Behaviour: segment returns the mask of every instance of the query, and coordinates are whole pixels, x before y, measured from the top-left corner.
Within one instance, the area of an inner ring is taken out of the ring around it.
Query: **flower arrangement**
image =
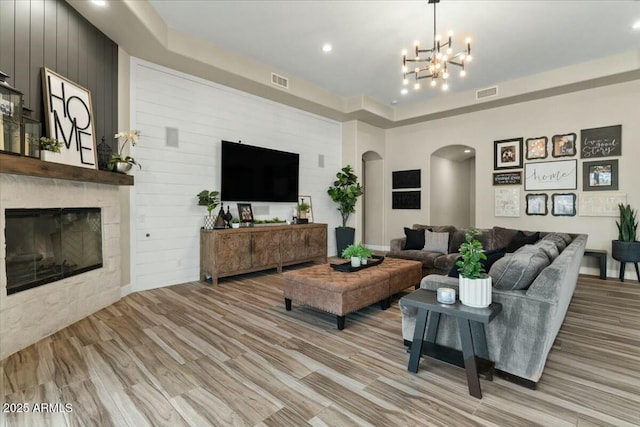
[[[40,150],[51,151],[51,152],[60,153],[60,149],[64,143],[54,138],[49,138],[44,136],[39,139]]]
[[[141,164],[135,161],[134,157],[128,156],[123,156],[122,152],[128,142],[131,146],[135,146],[140,136],[140,130],[130,130],[126,132],[120,132],[114,135],[114,139],[120,140],[120,139],[124,140],[121,147],[119,145],[117,153],[112,154],[108,165],[110,169],[113,169],[118,162],[126,163],[132,165],[137,165],[141,170]]]

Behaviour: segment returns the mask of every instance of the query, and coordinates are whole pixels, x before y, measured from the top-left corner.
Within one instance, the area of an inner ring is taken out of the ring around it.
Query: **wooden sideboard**
[[[201,229],[200,246],[200,280],[204,281],[210,277],[213,284],[217,284],[218,278],[275,268],[281,273],[283,266],[314,261],[327,262],[327,224],[298,224],[296,225],[270,225],[232,229],[212,230]]]

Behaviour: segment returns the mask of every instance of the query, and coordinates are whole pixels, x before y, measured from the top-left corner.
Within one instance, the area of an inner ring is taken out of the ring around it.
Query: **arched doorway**
[[[383,226],[384,222],[384,191],[383,158],[376,152],[372,151],[368,151],[362,154],[362,184],[364,189],[364,193],[362,197],[362,243],[373,249],[383,248],[384,242]]]
[[[475,226],[475,150],[469,146],[461,145],[449,145],[441,148],[432,153],[430,161],[430,223],[441,225],[453,225],[460,228]]]

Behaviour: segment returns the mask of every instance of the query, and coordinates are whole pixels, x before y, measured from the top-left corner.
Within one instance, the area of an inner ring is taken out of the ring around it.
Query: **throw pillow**
[[[546,235],[540,240],[545,241],[550,241],[552,242],[557,246],[558,252],[561,252],[566,248],[567,244],[564,238],[558,233],[550,233]]]
[[[551,262],[552,262],[556,259],[560,252],[558,247],[554,241],[541,239],[537,242],[534,246],[538,247],[543,250],[548,257]]]
[[[502,258],[506,253],[506,248],[501,248],[485,252],[487,259],[480,261],[484,268],[484,271],[488,273],[495,262]],[[455,264],[450,270],[447,277],[459,278],[459,273],[458,268]],[[457,261],[463,259],[460,257],[458,257]]]
[[[404,226],[404,231],[406,236],[406,241],[405,245],[404,250],[420,250],[424,247],[425,243],[425,229],[415,230],[405,227]]]
[[[492,278],[492,282],[493,288],[507,290],[525,290],[530,286],[542,270],[550,264],[549,259],[545,253],[540,249],[537,251],[524,251],[510,254],[508,253],[494,264],[488,273]]]
[[[448,252],[449,233],[447,232],[441,233],[425,230],[425,243],[422,249],[423,251],[434,252],[445,254],[449,253]]]
[[[522,231],[518,231],[518,233],[513,237],[511,241],[507,247],[507,253],[513,253],[521,247],[528,244],[533,244],[537,242],[540,238],[540,233],[538,232],[532,234],[527,236]]]

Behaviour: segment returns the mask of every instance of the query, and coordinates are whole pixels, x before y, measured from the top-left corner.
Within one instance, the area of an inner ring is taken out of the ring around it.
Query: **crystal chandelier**
[[[449,87],[448,82],[450,75],[450,65],[460,67],[460,76],[464,77],[466,73],[465,65],[472,61],[471,48],[471,38],[465,39],[466,49],[454,54],[453,55],[452,40],[452,32],[448,33],[446,41],[442,40],[441,36],[436,34],[436,5],[441,0],[428,0],[428,4],[433,4],[434,13],[433,34],[434,40],[432,49],[420,49],[418,40],[414,44],[415,58],[407,58],[407,50],[402,51],[402,62],[403,84],[407,86],[410,82],[410,76],[415,75],[414,89],[420,89],[420,80],[426,78],[430,79],[430,86],[435,87],[438,85],[438,79],[442,80],[441,88],[446,91]],[[417,66],[411,70],[408,63],[416,63]],[[422,58],[420,54],[427,54]]]

